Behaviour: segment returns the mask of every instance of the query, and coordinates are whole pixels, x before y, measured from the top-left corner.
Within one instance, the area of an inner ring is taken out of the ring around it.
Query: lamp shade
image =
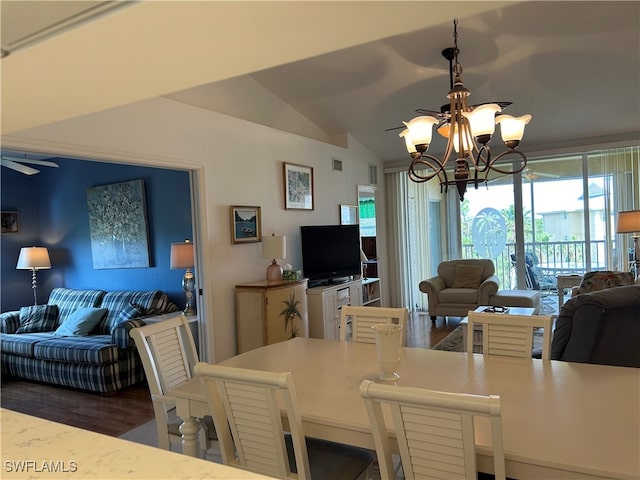
[[[630,211],[622,211],[618,213],[617,222],[616,233],[629,233],[640,232],[640,210],[632,210]]]
[[[27,247],[21,248],[17,264],[16,269],[27,269],[31,270],[50,269],[51,265],[47,247],[37,247]]]
[[[515,117],[508,115],[501,115],[497,116],[495,121],[501,124],[501,135],[504,142],[513,141],[518,141],[522,139],[524,133],[525,125],[528,124],[532,117],[528,114],[519,117]]]
[[[485,134],[492,135],[495,130],[495,114],[501,112],[501,107],[496,104],[484,104],[469,112],[462,112],[462,115],[469,120],[471,132],[474,136],[487,135]]]
[[[272,259],[282,259],[286,258],[286,236],[277,236],[273,235],[271,236],[267,236],[262,238],[262,254],[263,258]]]
[[[189,268],[194,266],[194,252],[193,248],[194,244],[187,240],[184,242],[171,243],[170,264],[170,269],[180,269]]]
[[[429,116],[419,116],[421,117],[416,117],[408,122],[403,122],[409,132],[408,135],[410,136],[411,140],[414,145],[428,145],[431,143],[433,130],[433,125],[440,123],[436,118]]]

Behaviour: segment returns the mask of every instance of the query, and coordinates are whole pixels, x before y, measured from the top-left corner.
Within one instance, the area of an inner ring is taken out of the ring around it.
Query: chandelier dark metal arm
[[[442,113],[434,115],[422,115],[404,123],[407,128],[400,133],[412,158],[409,168],[409,176],[412,181],[419,183],[426,182],[436,177],[440,180],[441,191],[447,192],[449,186],[455,185],[462,202],[468,184],[473,184],[477,188],[480,183],[487,183],[489,171],[505,174],[515,174],[525,169],[527,162],[526,154],[517,149],[524,133],[525,125],[531,120],[531,115],[516,117],[505,115],[497,115],[508,102],[485,104],[470,106],[467,100],[470,94],[461,81],[462,67],[458,60],[457,29],[457,20],[454,20],[454,47],[443,50],[443,55],[449,60],[452,85],[447,97],[450,101],[448,113],[444,105]],[[447,144],[442,160],[426,153],[431,143],[434,125],[437,125],[438,132],[447,138]],[[495,130],[496,124],[500,124],[502,138],[507,150],[492,158],[489,143]],[[495,164],[508,155],[514,155],[520,159],[520,163],[517,167],[506,169]],[[446,170],[447,163],[455,151],[457,155],[453,179],[449,179]]]

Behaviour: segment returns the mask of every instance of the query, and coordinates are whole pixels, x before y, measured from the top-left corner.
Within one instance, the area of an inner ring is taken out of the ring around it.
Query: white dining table
[[[640,479],[640,369],[492,356],[403,347],[400,351],[399,379],[394,384],[444,391],[500,395],[502,403],[504,440],[507,475],[521,479],[580,479],[595,478]],[[359,385],[365,379],[377,380],[379,372],[376,360],[375,345],[305,338],[297,338],[244,353],[220,363],[232,367],[292,372],[305,432],[309,436],[374,449],[368,417],[359,393]],[[177,413],[183,420],[184,453],[194,455],[198,453],[198,418],[208,414],[209,410],[198,379],[194,379],[169,393],[177,398]],[[476,441],[479,470],[492,472],[489,425],[478,419],[476,423]]]

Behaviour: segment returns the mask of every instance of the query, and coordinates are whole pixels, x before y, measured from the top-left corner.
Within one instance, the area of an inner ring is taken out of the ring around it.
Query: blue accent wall
[[[0,245],[0,311],[16,310],[23,306],[32,304],[31,271],[15,269],[21,246],[43,246],[49,249],[52,269],[38,271],[38,303],[45,303],[52,289],[59,286],[78,289],[125,290],[161,290],[167,293],[172,301],[184,307],[184,293],[181,288],[181,281],[184,271],[169,269],[171,243],[192,239],[193,232],[189,173],[185,171],[69,159],[53,158],[60,168],[39,167],[40,173],[29,177],[6,168],[1,168],[1,211],[19,211],[19,233],[3,233]],[[89,187],[143,179],[145,189],[148,223],[150,268],[94,269],[93,265],[86,194]]]

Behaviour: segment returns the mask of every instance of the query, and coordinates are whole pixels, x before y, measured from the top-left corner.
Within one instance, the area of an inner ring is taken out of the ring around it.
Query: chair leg
[[[434,315],[430,316],[432,323],[433,327],[434,325],[435,327],[436,323],[437,316],[432,316]]]

